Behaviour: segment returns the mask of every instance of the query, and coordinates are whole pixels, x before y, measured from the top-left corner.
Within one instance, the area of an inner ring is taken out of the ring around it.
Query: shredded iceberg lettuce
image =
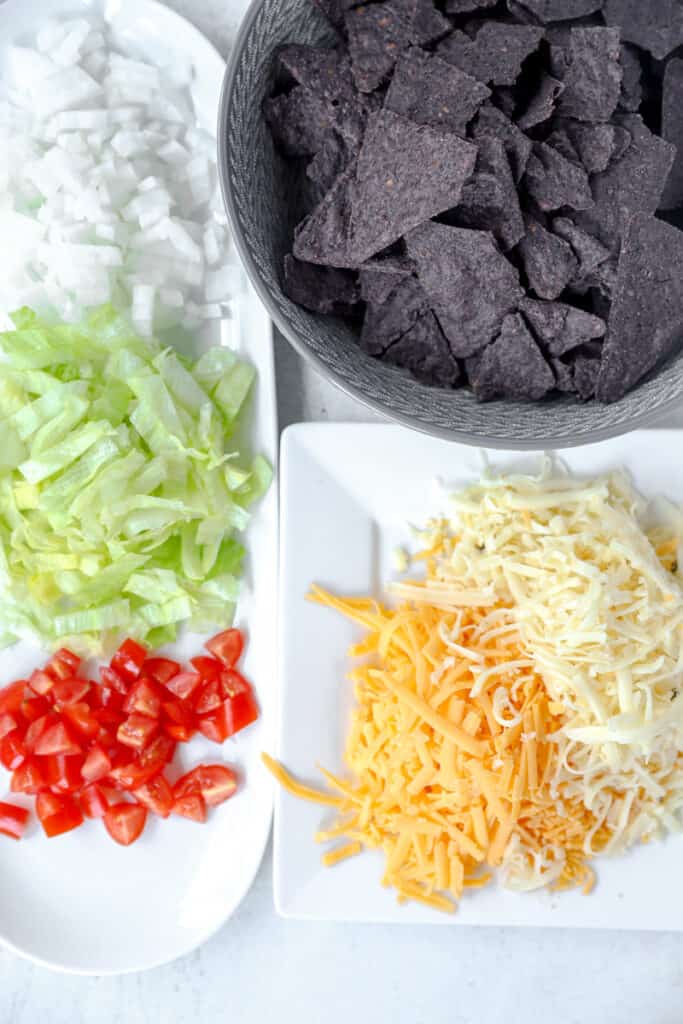
[[[0,640],[5,645],[23,637],[54,646],[67,642],[85,653],[101,654],[114,634],[124,633],[153,644],[173,640],[180,622],[207,629],[230,622],[237,596],[244,549],[234,536],[249,522],[249,507],[266,492],[273,475],[264,457],[247,458],[235,439],[239,420],[254,377],[254,369],[225,350],[210,351],[194,364],[152,339],[143,339],[110,307],[102,307],[80,325],[50,324],[27,308],[12,316],[15,331],[0,333]]]

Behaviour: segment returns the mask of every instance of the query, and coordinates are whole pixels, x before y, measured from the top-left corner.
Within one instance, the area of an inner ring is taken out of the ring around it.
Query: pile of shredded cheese
[[[384,884],[394,887],[400,900],[415,899],[441,910],[453,910],[466,888],[484,885],[500,867],[505,883],[515,889],[592,887],[593,873],[587,862],[596,854],[616,852],[680,826],[683,786],[683,598],[678,572],[680,512],[668,507],[666,521],[653,528],[648,508],[619,473],[585,482],[557,474],[548,462],[540,476],[487,477],[455,498],[452,519],[431,522],[425,532],[425,578],[391,586],[399,606],[385,607],[369,599],[339,600],[314,586],[312,598],[347,615],[367,631],[350,653],[363,659],[352,672],[357,703],[346,748],[349,781],[324,773],[334,796],[301,787],[272,758],[265,761],[282,783],[300,795],[334,805],[337,820],[316,838],[340,843],[322,858],[328,865],[372,847],[384,851]]]

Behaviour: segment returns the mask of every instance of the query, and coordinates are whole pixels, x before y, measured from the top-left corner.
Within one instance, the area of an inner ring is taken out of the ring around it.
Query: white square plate
[[[346,649],[358,636],[357,628],[332,611],[306,602],[306,594],[313,581],[343,595],[382,594],[383,584],[393,576],[392,553],[397,544],[410,542],[408,523],[420,524],[444,506],[444,494],[439,479],[452,491],[478,478],[483,467],[482,452],[390,426],[307,424],[290,428],[283,438],[281,472],[280,703],[278,756],[296,776],[319,786],[318,764],[343,773],[342,757],[352,696]],[[274,881],[277,910],[290,917],[381,922],[628,928],[683,930],[683,893],[679,884],[683,839],[671,839],[641,847],[622,857],[597,861],[598,884],[590,898],[579,892],[516,894],[495,886],[467,895],[456,915],[444,915],[416,904],[397,905],[394,893],[380,886],[384,858],[373,850],[331,869],[321,866],[321,849],[312,836],[331,817],[325,808],[297,800],[280,789],[276,795]],[[681,443],[680,432],[653,430],[562,453],[563,460],[578,474],[594,474],[622,466],[630,471],[639,489],[648,497],[661,493],[683,501],[683,471],[677,472],[675,454]],[[495,467],[537,470],[540,456],[490,452],[486,456]]]

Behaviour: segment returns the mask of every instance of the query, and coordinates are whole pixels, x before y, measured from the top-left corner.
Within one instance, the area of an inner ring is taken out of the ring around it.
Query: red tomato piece
[[[243,651],[244,645],[244,637],[240,630],[232,628],[222,632],[208,641],[205,645],[208,651],[221,661],[227,667],[232,668],[239,660]]]
[[[139,677],[141,669],[147,657],[147,649],[132,639],[126,639],[111,660],[110,666],[122,679],[130,683],[134,681]]]
[[[53,837],[67,832],[80,826],[83,822],[83,816],[79,807],[71,797],[64,795],[58,795],[48,791],[43,791],[38,794],[36,801],[36,812],[47,837]]]
[[[18,841],[22,836],[27,826],[29,815],[29,811],[22,807],[5,802],[0,802],[0,833]]]
[[[47,784],[54,790],[70,792],[80,789],[83,783],[82,770],[85,760],[83,755],[71,755],[57,754],[45,758],[43,772]]]
[[[92,738],[99,732],[100,724],[87,703],[83,702],[77,702],[65,706],[62,710],[62,715],[74,729],[78,733],[87,738]]]
[[[236,774],[232,769],[224,765],[209,765],[201,764],[187,773],[178,780],[173,788],[174,797],[179,798],[195,793],[200,793],[207,807],[217,806],[230,798],[236,791],[238,782]]]
[[[20,727],[19,713],[12,714],[12,713],[7,712],[0,715],[0,738],[1,738]]]
[[[228,726],[228,736],[234,735],[258,719],[259,709],[252,692],[248,691],[239,693],[225,701],[224,705]]]
[[[155,657],[146,659],[142,667],[141,674],[152,678],[158,682],[165,685],[172,678],[180,672],[181,666],[178,662],[168,659],[160,657]]]
[[[25,758],[22,762],[14,771],[10,783],[10,788],[12,792],[17,792],[35,794],[39,792],[46,787],[47,783],[40,765],[37,759],[30,756]]]
[[[185,672],[179,673],[166,683],[166,688],[175,696],[183,700],[188,699],[197,689],[202,681],[199,673]]]
[[[220,707],[223,700],[221,693],[221,688],[219,680],[215,680],[204,683],[194,701],[194,710],[197,715],[204,715],[214,711]]]
[[[136,841],[143,831],[147,816],[147,808],[138,804],[123,802],[112,805],[105,813],[103,819],[106,828],[111,837],[120,845],[127,846]]]
[[[60,648],[52,657],[45,667],[45,672],[56,680],[63,680],[73,677],[77,674],[82,660],[75,654],[66,648]]]
[[[42,670],[35,670],[28,679],[28,684],[33,691],[38,695],[43,696],[50,692],[55,683],[55,679],[46,672]]]
[[[123,710],[129,714],[135,712],[153,718],[158,718],[161,711],[161,693],[158,684],[152,679],[141,676],[132,686],[124,702]]]
[[[207,813],[206,805],[201,794],[195,793],[191,793],[175,799],[172,808],[172,812],[196,822],[203,823],[206,821]]]
[[[135,798],[144,806],[154,813],[163,818],[167,818],[170,814],[173,807],[174,800],[173,793],[169,784],[164,775],[160,774],[134,791]]]
[[[154,735],[158,732],[159,726],[158,721],[138,713],[133,713],[118,727],[116,736],[119,743],[137,750],[142,750],[148,746]]]
[[[26,753],[27,749],[24,742],[21,737],[20,730],[14,730],[3,737],[0,741],[0,761],[6,769],[12,771],[18,768],[22,764],[26,757]]]
[[[196,730],[194,717],[191,707],[183,701],[167,701],[162,704],[163,714],[163,731],[170,737],[179,742],[187,742],[194,734]]]
[[[224,670],[224,665],[218,659],[202,655],[191,659],[191,663],[194,668],[200,675],[203,681],[218,680],[222,671]]]
[[[107,666],[100,666],[99,671],[101,680],[103,687],[122,695],[126,695],[128,691],[129,685],[115,670]]]
[[[35,750],[35,745],[45,732],[59,721],[57,717],[51,710],[49,712],[31,722],[26,731],[24,738],[24,745],[29,752]]]
[[[133,760],[116,764],[109,774],[109,778],[121,788],[128,790],[134,790],[148,782],[162,771],[167,763],[172,760],[175,747],[175,742],[167,736],[161,735],[151,742],[149,747],[140,754],[137,760]]]
[[[197,718],[196,722],[198,731],[210,740],[221,745],[228,736],[228,725],[224,703],[218,710],[209,714]]]
[[[24,700],[21,705],[21,714],[26,721],[30,723],[46,715],[50,710],[51,706],[48,700],[44,697],[35,696]]]
[[[91,685],[87,679],[73,677],[73,678],[61,680],[55,683],[52,689],[51,694],[52,699],[57,703],[65,705],[81,702],[88,695]]]
[[[85,816],[89,818],[102,818],[110,806],[104,788],[96,783],[90,783],[81,792],[79,798],[82,811]]]
[[[59,720],[53,724],[49,725],[36,741],[33,748],[36,754],[42,756],[57,754],[74,754],[81,753],[81,748],[79,744],[73,737],[67,725],[63,721]],[[32,724],[38,725],[38,722]]]
[[[88,752],[81,770],[82,778],[88,782],[94,782],[102,778],[109,773],[112,767],[112,761],[108,753],[100,744],[96,742],[92,746]]]
[[[20,710],[24,699],[27,682],[23,680],[19,680],[1,689],[0,690],[0,713],[8,712],[13,713]]]
[[[220,680],[220,688],[223,699],[227,699],[232,698],[240,694],[251,692],[251,685],[237,670],[231,669],[226,669],[221,673]]]

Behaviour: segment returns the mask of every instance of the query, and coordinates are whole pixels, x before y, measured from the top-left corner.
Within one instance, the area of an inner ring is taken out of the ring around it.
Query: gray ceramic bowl
[[[301,196],[291,170],[275,149],[261,113],[262,101],[270,91],[274,51],[285,42],[316,43],[333,40],[329,26],[308,0],[254,0],[243,22],[226,75],[219,114],[219,163],[222,187],[237,246],[253,284],[278,328],[297,350],[334,383],[377,412],[410,427],[449,439],[480,446],[523,449],[538,449],[575,446],[625,433],[661,415],[683,399],[683,355],[677,356],[619,402],[609,406],[592,403],[583,405],[563,395],[537,404],[506,401],[478,404],[467,389],[448,391],[425,387],[400,371],[365,355],[358,347],[352,330],[341,321],[308,312],[288,300],[281,287],[282,257],[291,249],[292,230],[303,214]]]

